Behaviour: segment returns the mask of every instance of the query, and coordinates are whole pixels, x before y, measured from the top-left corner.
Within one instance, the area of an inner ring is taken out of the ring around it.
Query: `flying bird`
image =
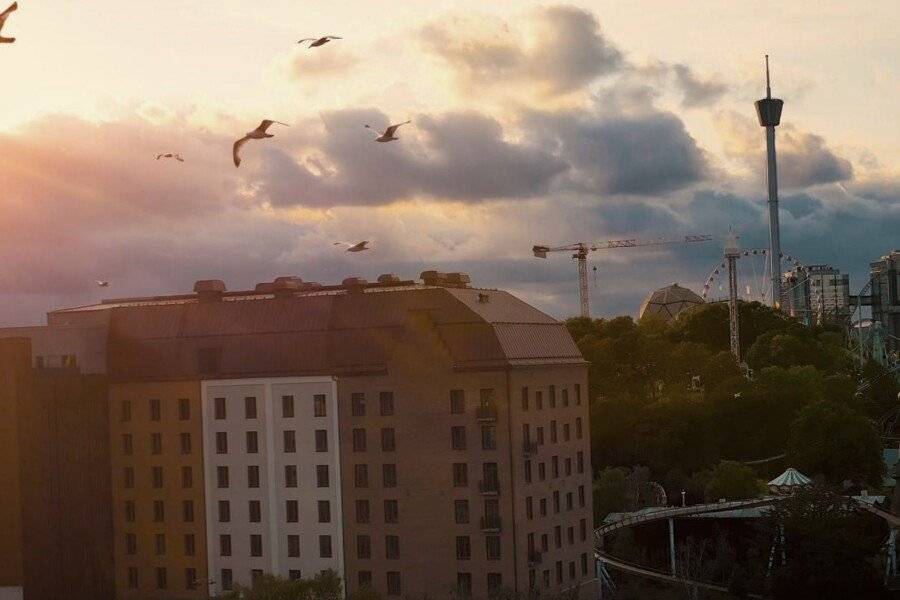
[[[274,137],[273,135],[267,133],[267,129],[274,123],[276,123],[287,126],[287,124],[277,121],[267,119],[262,121],[258,127],[241,138],[236,141],[233,146],[233,159],[236,168],[241,164],[241,158],[239,154],[240,149],[248,140],[255,139],[261,139]]]
[[[18,9],[18,5],[17,2],[13,2],[10,6],[1,13],[0,14],[0,31],[1,31],[7,19],[11,13]],[[12,38],[0,36],[0,43],[11,43],[15,42],[16,38]]]
[[[388,142],[400,139],[395,134],[398,128],[403,125],[411,123],[411,119],[401,123],[388,126],[382,134],[375,138],[375,141],[380,142]],[[375,129],[366,123],[365,128],[371,129]]]
[[[346,246],[346,252],[359,252],[371,249],[366,245],[370,242],[366,240],[354,244],[346,242],[334,242],[333,245],[340,246]]]
[[[109,285],[109,281],[99,280],[95,280],[95,283],[100,287],[108,287]]]
[[[321,46],[335,39],[343,39],[337,36],[331,35],[317,38],[305,38],[298,41],[298,45],[308,41],[312,42],[309,46],[309,48],[313,48]]]
[[[184,160],[179,154],[175,153],[166,153],[162,154],[158,154],[156,157],[156,160],[160,160],[162,158],[173,158],[180,162],[184,162]]]

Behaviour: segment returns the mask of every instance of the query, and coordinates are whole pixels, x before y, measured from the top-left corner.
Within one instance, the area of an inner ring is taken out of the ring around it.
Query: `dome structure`
[[[654,291],[645,299],[640,308],[639,319],[648,314],[654,314],[662,316],[668,322],[672,322],[681,311],[704,303],[703,299],[697,294],[691,290],[675,283]]]

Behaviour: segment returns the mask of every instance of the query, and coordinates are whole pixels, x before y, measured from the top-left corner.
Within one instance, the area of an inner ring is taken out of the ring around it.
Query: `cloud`
[[[309,78],[317,79],[324,78],[331,78],[345,75],[359,64],[360,60],[358,56],[340,47],[336,48],[330,47],[324,51],[302,47],[295,50],[289,60],[289,76],[295,81],[304,81]]]
[[[454,17],[427,25],[420,31],[420,38],[426,50],[444,60],[455,71],[464,87],[475,89],[500,85],[538,85],[546,94],[561,94],[578,90],[598,77],[614,72],[623,65],[622,53],[602,35],[597,17],[592,12],[569,6],[552,6],[535,10],[520,22],[511,24],[481,17]]]
[[[693,108],[707,106],[716,102],[728,90],[728,86],[722,82],[711,79],[700,79],[691,68],[683,64],[673,64],[671,69],[674,76],[676,85],[683,95],[683,106]]]

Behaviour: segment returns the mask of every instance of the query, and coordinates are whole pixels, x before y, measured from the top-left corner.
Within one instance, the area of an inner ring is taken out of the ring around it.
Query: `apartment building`
[[[111,572],[116,598],[199,598],[251,583],[261,573],[307,578],[328,567],[343,576],[348,592],[369,585],[388,597],[461,594],[482,597],[500,587],[543,596],[574,588],[591,594],[591,478],[586,365],[564,326],[504,291],[470,288],[467,275],[425,272],[420,283],[384,274],[374,284],[354,277],[332,287],[288,277],[257,285],[254,290],[228,292],[220,281],[198,281],[193,294],[115,300],[49,313],[49,328],[104,328],[103,364],[108,382],[107,413]]]

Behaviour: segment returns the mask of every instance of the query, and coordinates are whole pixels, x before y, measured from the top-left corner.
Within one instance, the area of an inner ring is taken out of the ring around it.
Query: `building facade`
[[[885,337],[885,346],[889,351],[900,351],[900,291],[900,250],[894,250],[877,261],[870,263],[870,269],[872,304],[872,319],[881,323]]]
[[[850,293],[849,276],[828,265],[809,265],[786,272],[782,278],[782,307],[787,313],[809,325],[824,324],[834,324],[845,325],[850,315]]]
[[[385,274],[376,284],[353,278],[331,287],[283,277],[249,291],[227,292],[220,281],[198,282],[194,294],[118,300],[49,313],[49,329],[104,331],[101,354],[75,349],[103,367],[109,393],[104,399],[109,519],[109,580],[117,598],[200,598],[251,583],[261,572],[304,579],[331,568],[343,578],[348,593],[368,585],[386,596],[483,596],[500,587],[541,596],[574,589],[592,594],[592,501],[586,365],[565,326],[503,291],[471,288],[466,275],[425,272],[422,284]]]

